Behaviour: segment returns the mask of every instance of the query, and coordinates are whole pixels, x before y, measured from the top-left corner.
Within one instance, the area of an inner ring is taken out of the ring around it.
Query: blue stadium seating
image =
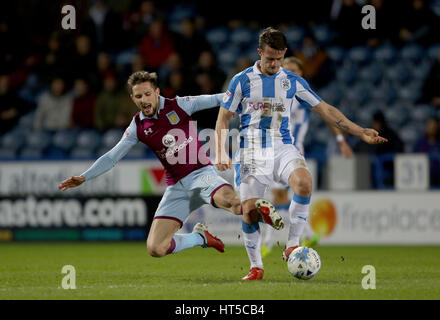
[[[101,145],[101,135],[97,132],[93,130],[87,130],[80,132],[77,137],[76,144],[77,147],[81,149],[85,149],[92,150],[96,149],[97,147]]]
[[[301,45],[306,33],[304,28],[302,27],[297,26],[293,26],[288,28],[285,32],[285,34],[288,44],[291,48],[296,50]]]
[[[371,55],[371,51],[368,47],[364,46],[357,46],[348,50],[347,58],[354,63],[360,65],[365,64],[370,61]]]
[[[205,35],[207,40],[211,45],[215,51],[219,50],[226,44],[229,39],[229,32],[228,28],[224,27],[218,27],[207,31]],[[219,52],[216,53],[219,54]]]
[[[50,145],[51,141],[51,134],[47,132],[43,131],[37,131],[33,132],[30,132],[26,135],[25,140],[25,144],[26,148],[32,149],[39,150],[42,152]]]
[[[412,76],[408,67],[407,64],[403,63],[397,63],[394,65],[390,66],[386,69],[385,74],[386,78],[391,81],[398,84],[404,84],[408,82],[411,78]]]
[[[55,132],[52,137],[52,146],[66,152],[67,151],[71,150],[74,146],[76,142],[76,139],[78,134],[76,130],[64,130],[56,132]]]
[[[323,24],[312,27],[312,32],[317,42],[324,46],[328,44],[335,38],[334,34],[331,30],[328,25],[324,24]]]
[[[376,63],[380,63],[384,65],[389,65],[395,62],[398,56],[398,53],[396,49],[392,46],[387,44],[388,45],[383,45],[374,50],[373,55],[373,59],[374,59]]]
[[[230,40],[233,46],[235,46],[241,49],[247,48],[251,43],[255,42],[256,36],[255,32],[252,29],[244,27],[240,27],[240,28],[235,29],[231,32],[230,36]]]
[[[0,148],[0,160],[4,161],[5,160],[15,160],[17,156],[17,155],[15,151],[16,150],[4,148]]]
[[[436,44],[431,46],[427,49],[427,55],[430,60],[434,61],[440,54],[440,44]]]
[[[27,147],[27,146],[23,148],[22,148],[20,152],[19,153],[19,158],[23,160],[36,160],[41,159],[43,158],[44,150],[40,148],[31,147]]]
[[[326,51],[331,60],[338,65],[340,65],[344,60],[346,53],[343,47],[337,46],[331,46],[327,48],[326,47]]]
[[[424,55],[424,49],[420,46],[416,44],[411,44],[404,46],[400,51],[400,55],[401,59],[414,63],[419,63],[422,59]]]
[[[15,152],[21,148],[25,143],[26,141],[24,132],[16,130],[5,133],[1,139],[1,148],[11,150]]]
[[[337,68],[336,75],[337,80],[344,84],[350,85],[357,80],[357,76],[358,76],[357,72],[357,68],[350,64],[347,64],[342,67],[338,69]]]
[[[359,73],[359,78],[364,81],[371,84],[377,84],[382,80],[383,74],[383,68],[382,68],[377,64],[373,63],[361,69]]]
[[[93,149],[84,147],[75,147],[70,153],[70,157],[73,159],[93,159],[97,156],[96,155]]]
[[[121,139],[123,135],[124,131],[125,130],[119,129],[111,129],[104,133],[102,137],[102,144],[104,148],[109,149],[114,147]]]

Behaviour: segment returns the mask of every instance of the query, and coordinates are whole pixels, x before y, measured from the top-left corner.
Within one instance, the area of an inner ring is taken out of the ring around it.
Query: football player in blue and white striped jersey
[[[230,120],[236,112],[240,117],[240,148],[239,152],[240,170],[240,196],[242,203],[243,217],[242,226],[244,243],[251,263],[251,271],[242,280],[253,280],[262,279],[264,274],[261,253],[261,236],[255,204],[257,198],[262,198],[267,188],[275,182],[287,184],[293,189],[294,195],[289,208],[290,223],[288,239],[284,253],[285,258],[297,247],[309,214],[310,200],[312,189],[312,180],[303,155],[293,144],[290,121],[291,109],[295,99],[303,105],[320,115],[325,121],[348,133],[355,135],[367,143],[374,144],[387,142],[375,130],[362,128],[349,120],[337,109],[325,102],[311,90],[307,82],[299,76],[281,67],[287,48],[286,36],[278,30],[269,27],[260,33],[258,52],[261,58],[255,65],[234,76],[220,108],[216,126],[216,133],[218,138],[216,166],[218,170],[223,171],[232,167],[232,162],[224,147],[224,134],[228,129]]]

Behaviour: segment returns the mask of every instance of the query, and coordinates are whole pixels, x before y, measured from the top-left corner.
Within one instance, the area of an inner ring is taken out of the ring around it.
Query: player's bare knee
[[[301,195],[310,195],[312,191],[312,179],[306,176],[301,176],[296,179],[294,185],[294,189],[296,192],[297,193]]]
[[[167,248],[166,248],[163,246],[158,244],[151,241],[149,243],[147,240],[147,251],[150,256],[155,257],[162,257],[166,255],[167,253]]]

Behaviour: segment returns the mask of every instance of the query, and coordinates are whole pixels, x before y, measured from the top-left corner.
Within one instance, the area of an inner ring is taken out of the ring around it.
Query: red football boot
[[[294,250],[299,247],[297,246],[292,246],[294,247],[290,247],[283,250],[283,252],[282,257],[284,261],[287,261],[289,257],[293,250]]]
[[[271,226],[276,230],[280,230],[284,227],[284,223],[281,216],[278,214],[274,206],[268,201],[263,199],[258,199],[255,203],[257,210],[261,216],[265,223],[269,224]]]
[[[222,241],[219,238],[215,237],[208,232],[208,228],[203,224],[202,223],[197,223],[194,227],[193,229],[193,233],[197,233],[201,235],[204,240],[204,244],[202,247],[206,248],[207,247],[212,247],[219,251],[220,252],[224,252],[224,245]]]
[[[253,268],[252,267],[249,273],[249,274],[242,278],[242,280],[263,280],[264,270],[256,267]]]

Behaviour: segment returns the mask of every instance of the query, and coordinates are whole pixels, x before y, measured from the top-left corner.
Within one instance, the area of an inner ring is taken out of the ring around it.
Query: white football
[[[289,257],[287,262],[287,266],[289,271],[294,277],[299,279],[306,280],[313,278],[320,270],[321,266],[321,260],[319,254],[314,249],[306,247],[299,247],[292,251]]]

